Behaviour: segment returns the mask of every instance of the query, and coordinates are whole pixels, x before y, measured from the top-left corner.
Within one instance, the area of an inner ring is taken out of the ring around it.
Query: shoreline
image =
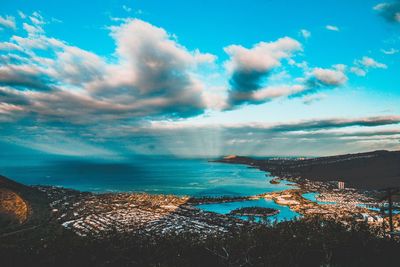
[[[373,226],[383,227],[388,230],[388,218],[377,211],[372,209],[368,209],[366,205],[380,206],[379,201],[373,191],[368,191],[354,188],[338,189],[336,185],[333,181],[311,181],[307,179],[293,176],[282,167],[274,171],[269,170],[257,164],[258,160],[244,157],[231,156],[215,161],[217,162],[231,164],[241,164],[246,165],[250,168],[256,168],[273,176],[270,182],[274,184],[286,181],[297,188],[280,191],[263,193],[252,197],[252,199],[263,198],[273,200],[277,205],[289,207],[291,210],[300,214],[304,217],[317,216],[328,219],[333,219],[346,225],[353,220],[360,221],[364,221]],[[303,195],[308,193],[314,193],[318,194],[316,201],[307,200]],[[400,228],[400,213],[393,217],[397,223],[395,227]],[[280,175],[285,172],[287,175]]]
[[[145,192],[120,192],[94,193],[54,186],[29,186],[46,193],[51,200],[50,205],[53,220],[65,228],[70,229],[79,235],[97,234],[105,234],[115,227],[122,231],[137,231],[145,233],[153,231],[160,235],[166,230],[179,233],[183,228],[206,235],[225,231],[230,228],[250,223],[246,220],[238,219],[231,215],[206,211],[196,206],[204,204],[217,204],[231,202],[239,202],[251,200],[268,199],[280,206],[288,208],[306,218],[316,216],[328,219],[332,219],[346,224],[353,220],[364,220],[373,225],[381,225],[385,223],[385,218],[380,218],[379,213],[356,205],[373,203],[374,199],[368,198],[355,189],[337,190],[331,182],[325,182],[311,181],[297,177],[285,176],[278,176],[277,174],[286,172],[282,168],[275,172],[268,170],[249,160],[245,162],[231,160],[211,161],[213,162],[245,165],[249,168],[255,168],[269,176],[274,176],[267,182],[274,184],[290,182],[287,186],[295,187],[279,191],[267,192],[255,195],[235,197],[227,196],[216,197],[212,196],[197,197],[193,196],[183,196],[168,194],[156,194]],[[318,197],[317,201],[308,200],[303,195],[310,192],[317,193]],[[337,199],[335,204],[320,204],[320,198],[327,199]],[[148,224],[152,225],[148,231],[143,227]],[[250,216],[261,217],[253,214]]]
[[[321,193],[318,189],[314,188],[310,189],[304,182],[299,182],[299,180],[286,177],[279,177],[274,175],[274,177],[268,183],[275,184],[280,183],[283,181],[290,182],[289,186],[296,187],[294,188],[278,191],[268,192],[255,195],[234,197],[230,196],[198,196],[178,195],[170,194],[150,193],[143,191],[134,191],[126,192],[122,191],[110,192],[90,192],[67,188],[59,186],[35,185],[30,187],[37,188],[41,188],[48,187],[65,191],[76,192],[82,194],[95,195],[99,197],[111,197],[117,195],[147,195],[157,197],[157,196],[172,197],[186,200],[185,204],[198,209],[197,205],[210,204],[214,204],[234,202],[239,202],[253,200],[258,200],[263,198],[272,200],[275,203],[280,206],[285,206],[289,207],[291,211],[298,213],[302,216],[306,216],[311,213],[306,211],[311,208],[314,209],[318,209],[322,207],[320,204],[309,200],[303,197],[303,194],[310,193]],[[228,162],[221,160],[209,161],[211,162],[247,165],[248,168],[253,168],[266,173],[273,174],[269,171],[265,170],[254,164]],[[320,214],[327,214],[326,209],[322,209]],[[364,209],[362,210],[368,213],[368,209]],[[318,214],[318,212],[313,212],[310,214]],[[321,182],[323,184],[327,183]]]

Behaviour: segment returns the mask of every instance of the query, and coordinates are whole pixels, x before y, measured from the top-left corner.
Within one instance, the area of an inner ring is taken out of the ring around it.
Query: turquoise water
[[[204,159],[185,159],[169,157],[137,157],[129,160],[115,162],[95,160],[78,160],[71,158],[35,158],[20,160],[0,157],[0,174],[30,185],[53,185],[98,193],[107,192],[141,192],[196,196],[247,196],[267,192],[284,190],[290,188],[284,182],[276,185],[268,183],[272,177],[264,172],[242,165],[211,163]]]
[[[306,193],[301,196],[308,200],[313,202],[317,202],[316,196],[319,194],[313,192],[307,193]]]
[[[79,160],[68,158],[42,158],[38,157],[23,161],[0,158],[0,174],[29,185],[52,185],[97,193],[112,192],[144,192],[156,194],[168,194],[198,196],[249,196],[269,192],[286,190],[292,187],[283,181],[277,185],[269,182],[273,177],[262,171],[243,165],[216,163],[210,162],[206,159],[186,159],[167,157],[148,157],[132,158],[131,160],[114,162],[94,160]],[[270,200],[261,199],[248,201],[209,204],[198,206],[203,210],[226,214],[235,208],[255,206],[279,209],[280,213],[269,218],[274,221],[290,220],[300,215],[292,211],[288,207],[278,205]]]
[[[198,207],[206,211],[218,213],[223,214],[227,214],[231,211],[238,208],[247,207],[253,207],[253,206],[270,208],[277,209],[280,211],[277,215],[268,216],[269,221],[279,221],[277,222],[292,220],[297,217],[300,217],[300,214],[296,213],[286,206],[282,206],[277,204],[273,201],[268,199],[259,199],[257,200],[251,200],[234,202],[218,203],[206,204],[198,205]],[[249,218],[241,216],[241,218],[247,219]],[[261,218],[259,217],[255,219],[261,220]]]
[[[311,201],[316,202],[319,204],[337,204],[334,202],[328,202],[318,201],[317,199],[318,193],[312,192],[310,193],[306,193],[302,195],[305,198]],[[375,211],[380,212],[380,209],[376,207],[371,207],[364,204],[358,204],[355,206],[366,208],[372,211]],[[399,214],[400,212],[400,210],[393,210],[393,214]]]
[[[315,202],[321,205],[328,204],[337,204],[334,202],[330,202],[318,201],[317,199],[318,193],[312,192],[308,193],[306,193],[302,195],[304,198],[313,202]]]
[[[373,207],[368,205],[362,204],[357,204],[358,207],[361,207],[366,208],[372,211],[381,212],[381,209],[377,207]],[[400,214],[400,208],[394,207],[393,208],[392,213],[395,214]],[[386,208],[385,213],[388,214],[387,206],[386,204]]]

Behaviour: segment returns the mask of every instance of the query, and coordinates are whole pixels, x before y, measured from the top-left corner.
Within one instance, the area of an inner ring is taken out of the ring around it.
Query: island
[[[246,207],[238,208],[233,210],[229,213],[230,215],[243,216],[250,216],[263,217],[275,215],[279,213],[280,211],[276,209],[271,208],[259,207],[255,207]]]

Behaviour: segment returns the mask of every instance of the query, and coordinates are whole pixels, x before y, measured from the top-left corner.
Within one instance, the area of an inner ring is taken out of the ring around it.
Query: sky
[[[279,0],[160,1],[150,0],[119,1],[115,0],[91,1],[62,0],[46,1],[3,0],[0,9],[0,149],[4,157],[12,153],[60,155],[74,157],[91,157],[120,160],[135,155],[170,155],[182,157],[213,157],[232,154],[260,156],[320,156],[385,149],[400,150],[400,1],[368,0],[285,1]]]

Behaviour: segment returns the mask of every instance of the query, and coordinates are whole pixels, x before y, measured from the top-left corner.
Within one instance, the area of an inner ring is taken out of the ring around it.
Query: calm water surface
[[[288,189],[288,185],[284,183],[274,185],[269,183],[271,177],[264,172],[242,165],[212,163],[205,159],[186,159],[167,157],[142,157],[120,162],[113,162],[89,160],[60,159],[54,160],[44,159],[18,160],[18,162],[0,159],[0,174],[4,175],[23,183],[31,185],[53,185],[98,193],[107,192],[142,192],[196,196],[242,196],[259,194],[265,192],[278,191]]]
[[[319,194],[314,192],[308,192],[310,193],[306,193],[302,195],[304,198],[313,202],[315,202],[319,204],[336,204],[336,202],[332,202],[318,201],[317,198]]]
[[[272,221],[278,221],[278,222],[291,220],[297,217],[300,217],[300,214],[296,213],[286,206],[282,206],[277,204],[273,201],[268,199],[260,199],[256,200],[251,200],[234,202],[218,203],[206,204],[198,205],[198,207],[206,211],[219,213],[222,214],[227,214],[231,211],[238,208],[249,207],[263,207],[277,209],[280,211],[278,214],[272,216],[268,216],[268,219]],[[249,219],[246,217],[242,216],[240,217],[244,219]],[[262,218],[256,217],[256,219],[260,220]]]
[[[113,162],[97,160],[79,160],[68,158],[32,158],[28,159],[8,158],[0,157],[0,173],[25,184],[34,185],[52,185],[97,193],[112,192],[144,192],[158,194],[168,194],[198,196],[248,196],[268,192],[285,190],[291,188],[285,181],[278,184],[270,184],[269,181],[273,178],[266,173],[244,165],[240,165],[208,162],[208,159],[186,159],[167,157],[145,157],[135,158],[122,162]],[[232,210],[241,207],[259,206],[279,209],[280,213],[269,218],[280,221],[292,219],[299,215],[285,206],[276,205],[272,200],[257,200],[203,205],[199,207],[207,211],[226,214]]]

